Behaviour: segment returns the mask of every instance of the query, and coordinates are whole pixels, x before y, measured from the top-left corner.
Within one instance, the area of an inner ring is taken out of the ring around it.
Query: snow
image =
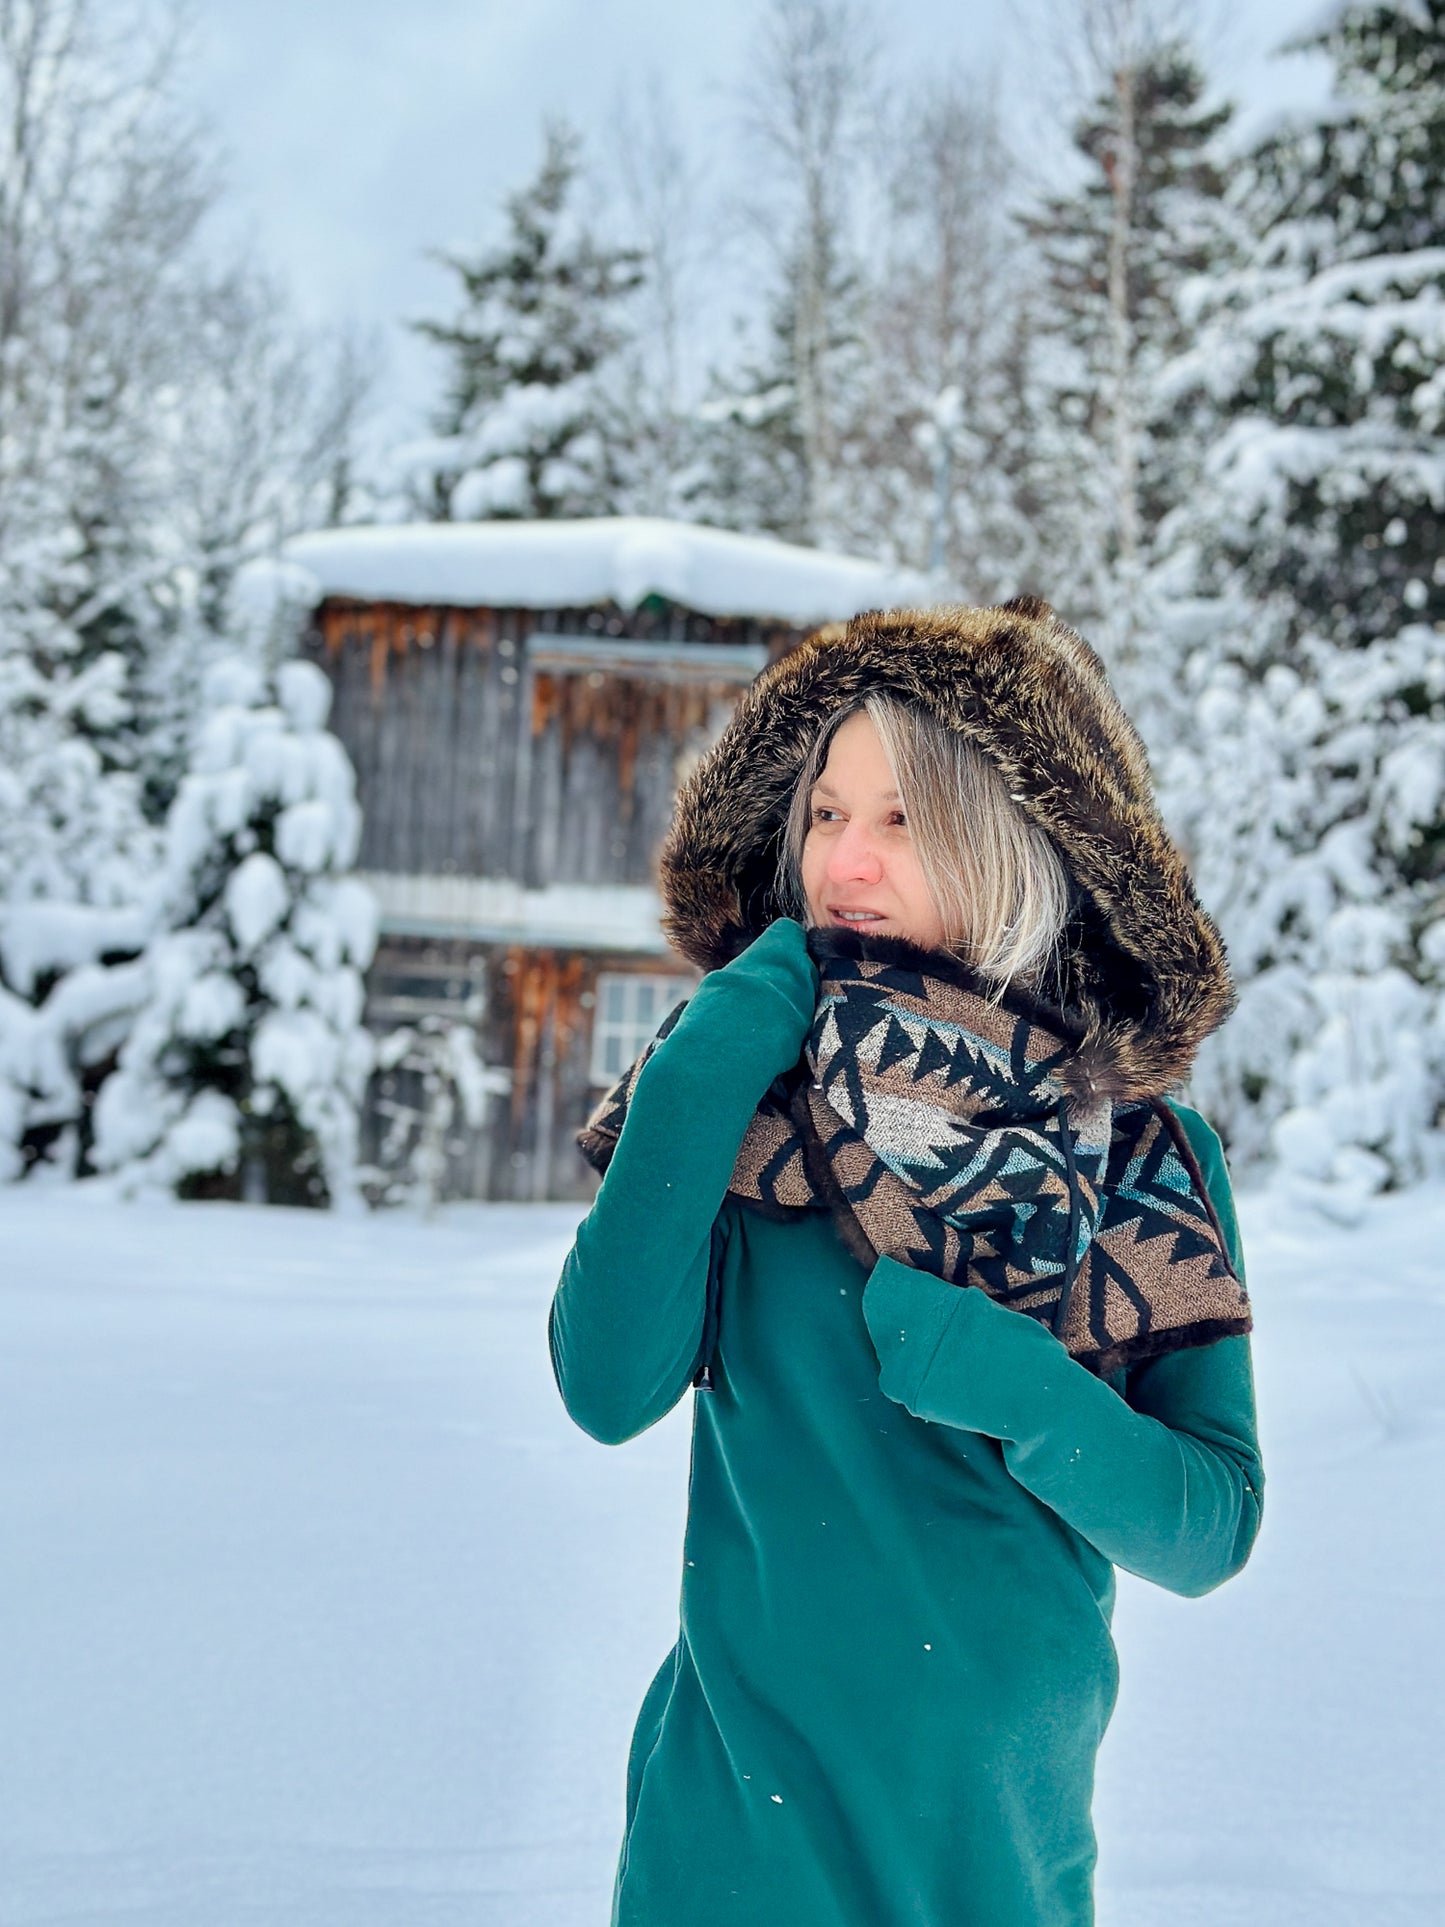
[[[291,894],[284,870],[274,857],[257,850],[245,857],[227,879],[223,894],[228,919],[237,942],[243,952],[253,952],[275,931],[285,917]]]
[[[399,466],[424,473],[460,474],[472,467],[508,459],[515,461],[525,477],[525,467],[515,453],[518,447],[550,444],[574,430],[579,420],[579,389],[572,383],[553,385],[537,382],[523,383],[509,389],[489,405],[477,428],[455,436],[415,438],[396,452]]]
[[[57,901],[37,900],[0,904],[0,962],[6,981],[23,996],[31,996],[38,980],[47,974],[64,972],[95,961],[107,953],[130,954],[142,947],[148,932],[148,909],[143,903],[107,906]]]
[[[298,659],[281,663],[276,673],[278,702],[293,729],[304,735],[325,730],[330,711],[333,692],[330,680],[316,664]]]
[[[671,954],[660,927],[661,901],[656,891],[646,886],[557,884],[531,890],[514,881],[446,875],[403,875],[381,872],[359,873],[358,881],[369,888],[379,906],[382,926],[393,933],[424,935],[462,934],[491,940],[580,946],[631,952]]]
[[[143,966],[131,962],[108,967],[88,963],[64,975],[38,1009],[0,986],[0,1182],[19,1176],[24,1164],[18,1147],[23,1131],[34,1126],[63,1126],[62,1135],[49,1154],[54,1171],[74,1161],[76,1120],[83,1102],[78,1071],[100,1062],[119,1046],[147,993],[148,979]]]
[[[314,581],[314,601],[332,595],[426,605],[573,608],[612,602],[629,609],[655,593],[699,612],[809,623],[846,618],[865,608],[930,604],[937,596],[927,577],[853,557],[790,545],[770,538],[647,517],[602,517],[571,521],[419,524],[344,528],[299,536],[284,546],[286,564],[306,570]],[[263,600],[258,584],[249,593]]]
[[[3,1193],[5,1382],[0,1392],[0,1704],[0,1852],[4,1927],[131,1917],[151,1927],[284,1921],[292,1927],[592,1927],[604,1920],[622,1822],[626,1747],[644,1688],[675,1638],[692,1398],[627,1447],[597,1446],[567,1420],[550,1377],[545,1312],[581,1206],[460,1206],[368,1218],[220,1205],[118,1205],[93,1184]],[[1100,1927],[1434,1927],[1445,1891],[1437,1738],[1445,1718],[1439,1627],[1445,1607],[1445,1278],[1445,1187],[1372,1200],[1359,1228],[1324,1227],[1260,1192],[1239,1199],[1256,1314],[1255,1359],[1267,1485],[1262,1535],[1243,1574],[1203,1600],[1182,1600],[1121,1575],[1115,1626],[1124,1675],[1097,1782]]]
[[[273,559],[261,566],[241,567],[232,580],[227,600],[226,634],[248,655],[259,661],[269,661],[288,653],[293,646],[299,618],[311,604],[312,579],[303,568]],[[231,683],[224,693],[219,687],[212,689],[212,701],[248,704],[258,699],[244,687],[244,657],[233,660],[226,673]]]
[[[240,1115],[234,1102],[213,1088],[197,1091],[169,1132],[153,1169],[165,1184],[173,1184],[193,1172],[225,1168],[233,1164],[240,1153]]]
[[[0,572],[0,979],[0,1182],[18,1176],[26,1165],[22,1142],[34,1130],[57,1130],[46,1151],[47,1176],[74,1162],[84,1104],[79,1071],[99,1062],[119,1043],[139,992],[136,974],[124,963],[108,969],[100,960],[134,952],[149,928],[160,838],[143,816],[141,784],[135,770],[111,768],[79,730],[117,728],[126,718],[124,658],[110,651],[80,669],[69,659],[73,642],[42,608],[42,594],[18,617],[16,595],[24,603],[25,545],[12,528]],[[44,672],[26,651],[54,666]],[[60,598],[73,601],[73,583]]]
[[[1254,682],[1237,664],[1223,664],[1197,689],[1196,746],[1160,757],[1166,811],[1193,849],[1200,897],[1217,912],[1240,984],[1240,1005],[1231,1022],[1206,1041],[1191,1077],[1191,1100],[1225,1127],[1238,1166],[1248,1169],[1275,1153],[1308,1184],[1320,1179],[1322,1127],[1335,1133],[1340,1196],[1331,1208],[1349,1214],[1387,1171],[1399,1183],[1442,1174],[1445,1142],[1433,1121],[1445,1068],[1445,950],[1420,943],[1429,905],[1400,873],[1437,822],[1440,793],[1435,773],[1445,769],[1439,694],[1445,679],[1445,647],[1432,625],[1413,624],[1364,648],[1328,649],[1307,639],[1296,653],[1297,668],[1276,661]],[[1268,627],[1221,606],[1221,634],[1267,640]],[[1284,1141],[1273,1134],[1287,1111],[1303,1108],[1315,1115],[1291,1120]]]
[[[1291,32],[1290,43],[1303,44],[1335,33],[1348,18],[1395,12],[1403,21],[1427,35],[1435,30],[1426,0],[1325,0],[1316,12],[1299,23]]]
[[[218,970],[209,970],[186,988],[176,1023],[177,1034],[184,1039],[201,1042],[218,1042],[244,1022],[246,1006],[245,993],[237,979]]]
[[[252,1067],[257,1083],[286,1092],[302,1125],[314,1131],[323,1143],[329,1140],[328,1126],[344,1128],[342,1092],[353,1092],[363,1084],[373,1058],[369,1040],[359,1029],[362,1001],[359,981],[353,979],[356,989],[347,1006],[324,1011],[301,1008],[268,1011],[257,1024],[252,1043]]]
[[[333,813],[331,804],[321,798],[290,806],[281,814],[276,823],[276,849],[283,862],[293,869],[309,873],[317,873],[325,869],[330,861]]]

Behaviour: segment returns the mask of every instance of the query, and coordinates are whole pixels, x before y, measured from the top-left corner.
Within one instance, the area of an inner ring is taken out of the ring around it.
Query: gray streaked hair
[[[878,690],[833,714],[815,738],[796,785],[780,842],[777,890],[786,911],[806,924],[811,921],[802,879],[803,846],[811,824],[811,793],[825,766],[832,736],[847,717],[861,709],[871,718],[892,769],[921,871],[939,910],[945,948],[994,986],[998,995],[1014,980],[1041,995],[1053,995],[1059,964],[1059,943],[1071,899],[1068,873],[1054,842],[1015,804],[997,767],[963,733],[947,728],[920,707]]]

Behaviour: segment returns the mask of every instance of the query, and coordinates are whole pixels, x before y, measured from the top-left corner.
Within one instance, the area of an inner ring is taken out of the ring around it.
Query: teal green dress
[[[749,1115],[805,1029],[812,990],[754,948],[704,981],[641,1075],[609,1171],[565,1265],[548,1324],[554,1371],[569,1414],[595,1439],[621,1444],[670,1411],[710,1360],[713,1386],[697,1390],[677,1643],[658,1668],[637,1718],[627,1767],[626,1824],[614,1889],[612,1927],[1089,1927],[1096,1848],[1091,1809],[1096,1754],[1115,1702],[1118,1668],[1110,1630],[1115,1564],[1184,1596],[1202,1596],[1242,1568],[1259,1528],[1263,1487],[1248,1337],[1167,1354],[1103,1381],[1075,1361],[1045,1326],[986,1297],[885,1258],[866,1271],[846,1251],[823,1209],[773,1221],[725,1193]],[[1238,1235],[1220,1143],[1198,1113],[1179,1108],[1239,1266]]]

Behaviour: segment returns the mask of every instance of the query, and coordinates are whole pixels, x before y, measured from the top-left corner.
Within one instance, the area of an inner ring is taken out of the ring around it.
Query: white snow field
[[[692,1399],[627,1447],[598,1446],[565,1417],[549,1371],[544,1319],[578,1206],[477,1206],[363,1218],[219,1205],[121,1205],[89,1185],[0,1193],[0,1922],[206,1927],[605,1927],[621,1820],[627,1740],[644,1687],[675,1636]],[[1124,1684],[1099,1767],[1099,1927],[1424,1927],[1444,1920],[1445,1542],[1445,1187],[1375,1201],[1351,1230],[1294,1216],[1271,1192],[1242,1197],[1268,1487],[1264,1528],[1246,1572],[1214,1594],[1188,1602],[1121,1576],[1116,1627]]]

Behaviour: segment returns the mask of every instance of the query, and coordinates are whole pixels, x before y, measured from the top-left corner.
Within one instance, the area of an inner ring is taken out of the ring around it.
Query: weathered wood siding
[[[714,620],[680,611],[500,611],[373,604],[331,599],[319,609],[307,649],[328,671],[336,691],[331,724],[353,759],[364,816],[361,868],[409,874],[460,874],[512,879],[534,888],[554,882],[646,883],[670,818],[679,777],[723,725],[748,678],[734,670],[665,679],[630,661],[614,670],[530,665],[528,637],[543,649],[549,634],[636,641],[764,645],[770,660],[797,641],[799,631],[742,620]]]
[[[661,959],[592,952],[390,936],[383,939],[372,975],[373,985],[452,980],[460,987],[486,982],[485,1006],[477,1036],[483,1061],[512,1070],[512,1091],[491,1097],[484,1129],[474,1133],[459,1121],[449,1143],[445,1195],[505,1200],[588,1199],[598,1182],[575,1145],[575,1134],[602,1092],[589,1081],[592,1021],[598,980],[604,971],[652,974],[665,967]],[[363,1160],[376,1161],[386,1125],[375,1100],[400,1094],[413,1102],[420,1083],[415,1074],[393,1072],[375,1077],[363,1130]],[[393,1016],[378,1012],[384,1029]]]

